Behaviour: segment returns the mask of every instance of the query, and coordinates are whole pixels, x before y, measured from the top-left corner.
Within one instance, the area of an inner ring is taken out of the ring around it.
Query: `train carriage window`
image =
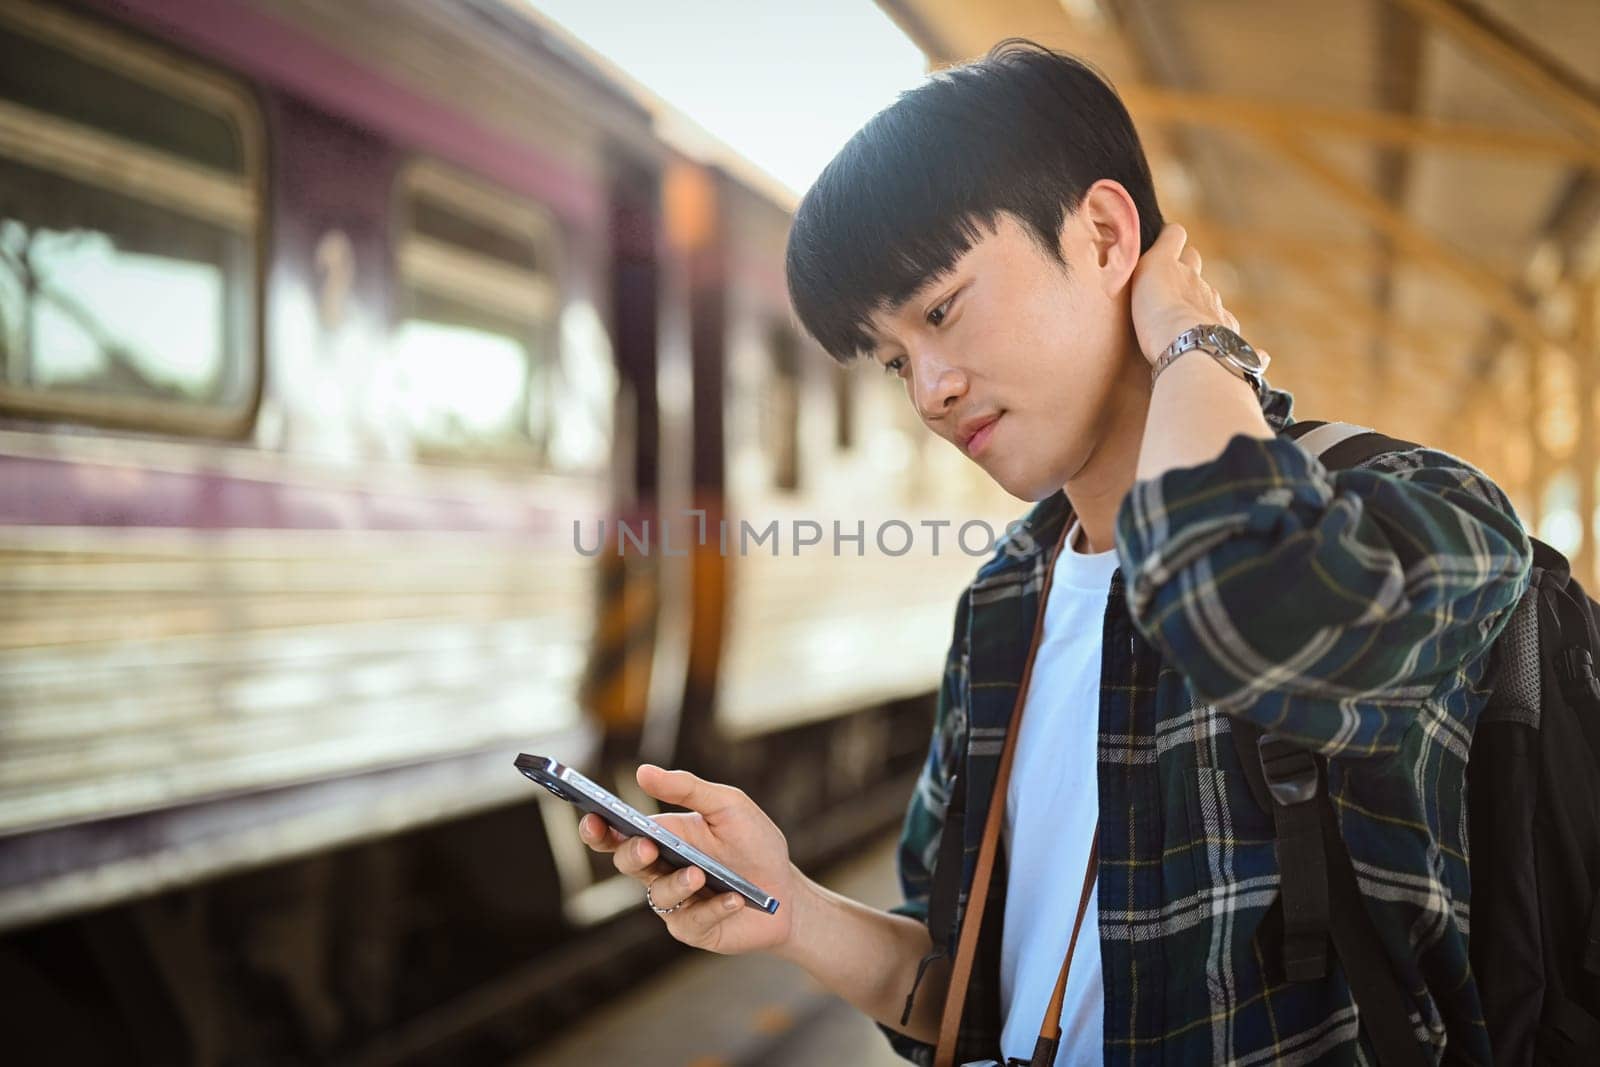
[[[0,0],[0,410],[24,415],[84,419],[179,431],[232,433],[247,424],[258,378],[259,121],[244,91],[219,76],[94,23],[39,4]]]
[[[397,259],[402,290],[395,349],[402,404],[418,454],[435,459],[497,459],[559,469],[569,466],[557,443],[564,373],[557,357],[559,297],[557,231],[544,211],[522,199],[426,160],[409,167],[402,181],[402,217]]]
[[[561,314],[559,371],[550,393],[554,417],[549,422],[548,451],[551,464],[559,470],[602,472],[610,463],[619,380],[609,333],[597,308],[590,302],[581,300],[568,303]]]
[[[800,487],[800,392],[799,341],[793,329],[782,324],[772,327],[769,341],[773,372],[769,391],[763,411],[765,447],[771,461],[773,488],[782,491],[794,491]]]

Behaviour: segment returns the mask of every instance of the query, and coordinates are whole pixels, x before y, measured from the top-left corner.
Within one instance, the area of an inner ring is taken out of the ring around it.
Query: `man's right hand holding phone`
[[[692,774],[645,764],[637,769],[640,788],[658,800],[692,810],[654,816],[662,826],[776,897],[781,905],[774,915],[747,906],[735,892],[712,896],[704,890],[705,874],[695,866],[676,870],[661,861],[656,846],[643,836],[625,837],[592,813],[580,821],[580,836],[591,849],[612,854],[617,870],[647,886],[655,906],[668,909],[685,900],[687,905],[662,916],[673,938],[694,947],[727,955],[766,950],[803,968],[825,987],[878,1021],[931,1044],[937,1037],[939,1016],[949,971],[942,962],[931,967],[908,1024],[899,1020],[919,963],[932,947],[926,927],[915,918],[875,909],[817,884],[792,864],[784,834],[741,789],[705,781]]]
[[[649,887],[651,900],[659,908],[672,909],[682,901],[685,905],[662,917],[673,937],[687,945],[722,954],[781,949],[790,938],[804,878],[791,862],[785,837],[768,816],[741,790],[731,786],[707,782],[688,772],[643,764],[635,774],[640,787],[655,799],[692,810],[653,816],[661,826],[725,864],[778,899],[781,905],[774,915],[747,906],[737,893],[712,894],[705,890],[705,873],[694,866],[676,869],[660,860],[657,846],[644,836],[624,837],[593,813],[580,820],[580,837],[593,850],[612,854],[615,869]]]

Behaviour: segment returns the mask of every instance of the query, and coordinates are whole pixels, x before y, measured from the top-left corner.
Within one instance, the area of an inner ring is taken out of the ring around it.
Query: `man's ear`
[[[1139,259],[1141,237],[1138,210],[1124,186],[1113,179],[1100,179],[1090,186],[1074,214],[1064,221],[1062,239],[1067,237],[1066,226],[1075,222],[1087,256],[1083,265],[1092,272],[1108,297],[1115,297],[1126,287]]]

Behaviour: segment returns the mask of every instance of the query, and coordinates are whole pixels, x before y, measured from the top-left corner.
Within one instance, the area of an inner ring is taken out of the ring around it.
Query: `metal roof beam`
[[[1600,96],[1593,84],[1565,65],[1512,25],[1465,0],[1392,0],[1427,24],[1451,35],[1541,102],[1563,114],[1591,142],[1600,143]]]
[[[1565,162],[1600,166],[1600,143],[1590,144],[1572,137],[1519,129],[1449,121],[1371,110],[1333,108],[1257,100],[1221,94],[1164,89],[1147,85],[1132,85],[1117,88],[1136,120],[1163,121],[1273,135],[1292,134],[1317,134],[1400,147],[1425,148],[1522,158],[1542,157]]]
[[[1262,139],[1283,159],[1328,190],[1330,194],[1387,237],[1411,259],[1457,281],[1483,301],[1487,309],[1526,342],[1566,347],[1568,340],[1549,332],[1512,285],[1427,233],[1402,212],[1314,152],[1297,137],[1286,135],[1262,135]]]

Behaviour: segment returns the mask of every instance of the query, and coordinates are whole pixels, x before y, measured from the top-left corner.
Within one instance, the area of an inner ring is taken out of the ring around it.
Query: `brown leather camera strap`
[[[1041,592],[1028,657],[1018,689],[991,796],[969,901],[965,911],[942,1014],[933,1067],[954,1067],[955,1046],[976,951],[978,936],[989,893],[1006,805],[1006,793],[1031,675],[1040,641],[1055,568],[1053,555]],[[1057,555],[1066,548],[1067,537],[1073,526],[1073,516],[1069,511],[1054,550]]]
[[[1089,852],[1078,908],[1072,932],[1057,982],[1040,1028],[1040,1037],[1050,1040],[1054,1044],[1060,1040],[1060,1020],[1064,1003],[1065,990],[1075,949],[1097,875],[1098,861],[1098,820]]]

